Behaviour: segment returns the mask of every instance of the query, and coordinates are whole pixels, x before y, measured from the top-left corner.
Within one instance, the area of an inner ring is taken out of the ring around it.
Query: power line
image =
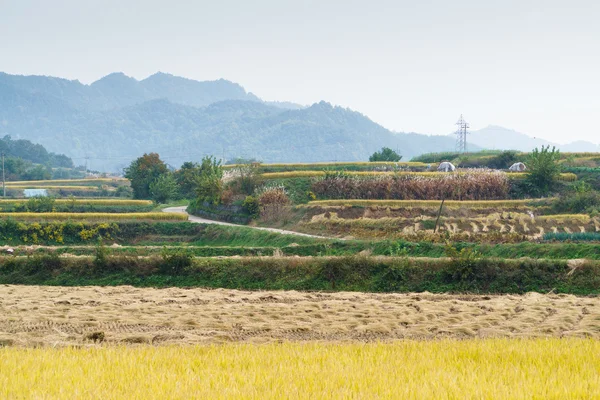
[[[6,197],[6,193],[5,176],[5,153],[3,153],[1,154],[2,160],[2,181],[3,193],[3,197]]]
[[[467,151],[467,137],[469,125],[464,119],[462,113],[459,119],[456,124],[459,127],[455,133],[457,135],[456,146],[456,151],[464,153],[468,152]]]

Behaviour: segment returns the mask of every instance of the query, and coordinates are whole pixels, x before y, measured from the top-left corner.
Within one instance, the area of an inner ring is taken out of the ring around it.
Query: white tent
[[[516,172],[521,172],[525,170],[526,170],[526,168],[525,164],[521,162],[517,162],[510,166],[509,171]]]
[[[454,165],[452,163],[448,162],[441,162],[438,167],[437,170],[439,171],[446,172],[450,172],[455,170],[456,169]]]
[[[47,189],[23,189],[23,191],[24,197],[28,198],[33,197],[46,197],[48,196]]]

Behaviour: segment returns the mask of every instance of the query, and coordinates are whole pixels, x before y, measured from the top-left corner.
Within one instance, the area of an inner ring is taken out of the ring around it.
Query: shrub
[[[93,261],[94,269],[97,271],[102,271],[106,269],[108,252],[100,237],[97,244],[95,248],[95,252]]]
[[[421,223],[422,227],[427,230],[431,230],[435,229],[436,221],[435,219],[429,219],[427,220],[423,220]],[[443,224],[443,220],[440,220],[439,223],[440,225]]]
[[[518,161],[518,152],[513,150],[507,150],[509,151],[504,151],[498,155],[490,159],[487,163],[487,167],[495,169],[507,169],[513,164]]]
[[[381,151],[373,153],[369,158],[369,162],[377,162],[386,161],[397,162],[401,160],[402,156],[393,150],[387,147],[382,147]]]
[[[61,269],[62,264],[61,259],[58,254],[54,252],[51,252],[41,255],[28,256],[27,259],[25,269],[25,273],[31,275],[36,274],[40,274],[45,275],[50,274]]]
[[[243,210],[253,218],[258,218],[260,215],[260,207],[258,199],[252,196],[247,196],[242,204]]]
[[[289,198],[285,189],[283,186],[275,185],[277,186],[266,186],[257,191],[257,196],[260,209],[260,215],[266,220],[276,220],[281,217],[286,207],[290,204]]]
[[[400,291],[408,277],[411,267],[409,257],[401,257],[399,261],[391,264],[385,268],[380,278],[377,286],[379,290],[386,292]]]
[[[26,210],[24,211],[35,212],[54,212],[55,199],[51,197],[33,197],[28,200],[25,206]]]
[[[233,177],[228,186],[232,189],[234,194],[251,195],[263,184],[264,180],[260,174],[260,164],[248,164],[246,165],[238,165],[234,168],[227,171],[228,175]]]
[[[561,166],[558,162],[560,158],[560,152],[554,146],[550,151],[550,146],[542,146],[540,151],[537,148],[529,155],[527,164],[528,166],[528,172],[526,175],[526,182],[532,195],[547,195],[553,188],[560,175]]]
[[[349,266],[346,259],[334,259],[332,258],[325,261],[322,265],[320,272],[321,277],[328,281],[331,285],[331,289],[336,289],[336,282],[343,280],[349,271]]]
[[[133,189],[129,186],[118,186],[115,192],[115,196],[118,197],[125,198],[129,198],[133,197]]]
[[[471,280],[476,277],[476,265],[477,261],[480,257],[480,253],[469,247],[465,247],[460,250],[448,243],[447,242],[445,249],[446,256],[451,259],[451,264],[448,272],[452,280],[462,282],[466,282]]]
[[[600,210],[600,194],[592,189],[590,185],[584,182],[579,182],[566,192],[561,193],[560,197],[552,203],[552,211],[559,213],[573,213],[594,212]]]
[[[165,274],[174,276],[183,274],[186,269],[192,266],[193,262],[193,254],[189,250],[184,248],[174,249],[170,249],[164,248],[161,254],[162,260],[159,265],[159,272]]]

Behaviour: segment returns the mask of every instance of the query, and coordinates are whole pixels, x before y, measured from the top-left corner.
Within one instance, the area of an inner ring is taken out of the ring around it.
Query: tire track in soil
[[[359,341],[363,342],[407,339],[566,336],[600,337],[600,298],[531,293],[523,295],[461,295],[424,293],[386,294],[343,292],[253,291],[166,288],[162,289],[123,287],[54,287],[2,285],[0,291],[0,339],[6,339],[18,346],[59,345],[96,345],[87,339],[91,334],[102,333],[106,343],[200,344],[237,341],[260,342],[289,340],[300,341]]]

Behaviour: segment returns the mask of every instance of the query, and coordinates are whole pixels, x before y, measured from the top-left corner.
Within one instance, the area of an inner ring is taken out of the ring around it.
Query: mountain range
[[[513,130],[498,126],[490,125],[490,126],[470,132],[468,136],[468,142],[482,148],[492,150],[497,149],[499,150],[508,149],[524,151],[530,151],[535,148],[543,146],[553,146],[559,149],[563,152],[600,152],[600,145],[585,141],[577,141],[566,144],[560,144],[527,135]]]
[[[356,111],[335,106],[323,101],[307,107],[287,102],[268,102],[247,91],[240,85],[226,80],[200,82],[163,73],[158,73],[140,81],[120,73],[113,73],[89,85],[76,81],[44,76],[22,76],[0,73],[0,136],[9,135],[15,139],[27,139],[43,145],[50,151],[63,153],[73,158],[78,165],[87,160],[92,169],[111,171],[119,170],[144,153],[157,152],[170,164],[177,167],[184,161],[199,161],[205,154],[227,159],[242,157],[253,158],[268,162],[302,162],[367,160],[369,155],[384,146],[399,150],[405,160],[422,153],[454,150],[454,138],[447,135],[428,135],[392,132]],[[504,148],[532,150],[526,136],[518,133],[508,135],[498,127],[489,127],[469,135],[470,151],[485,148]]]

